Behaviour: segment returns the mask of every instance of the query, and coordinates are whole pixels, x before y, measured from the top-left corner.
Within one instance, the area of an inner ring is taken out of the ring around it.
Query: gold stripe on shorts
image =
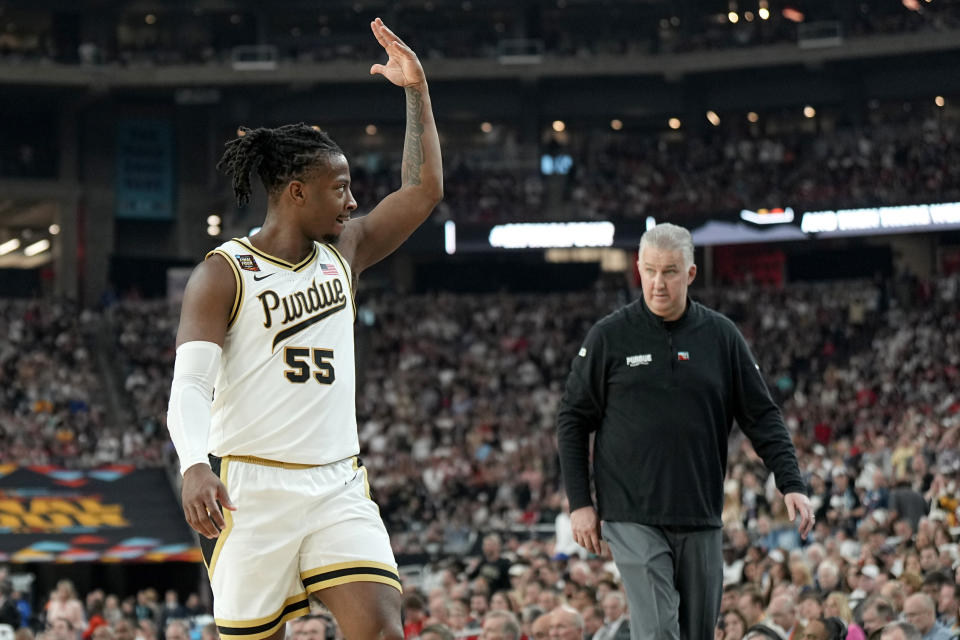
[[[221,530],[216,542],[210,561],[208,568],[208,576],[212,581],[215,567],[223,546],[233,527],[233,518],[231,510],[220,507],[225,523],[225,528]],[[228,487],[228,478],[229,458],[222,458],[219,477],[224,487]]]
[[[286,621],[309,614],[309,604],[306,591],[286,599],[278,611],[270,615],[255,619],[238,621],[215,618],[221,637],[239,640],[261,640],[273,634]]]
[[[397,570],[390,565],[373,561],[354,561],[334,564],[300,573],[301,580],[308,593],[350,582],[377,582],[392,586],[402,593],[402,588]]]
[[[222,459],[227,460],[277,468],[290,469],[306,469],[318,467],[322,465],[313,464],[293,463],[277,461],[261,458],[255,456],[241,455],[236,456],[226,456]]]

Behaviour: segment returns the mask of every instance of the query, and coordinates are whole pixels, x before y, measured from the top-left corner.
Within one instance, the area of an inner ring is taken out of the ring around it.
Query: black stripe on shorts
[[[301,609],[309,609],[309,601],[305,597],[304,599],[287,605],[274,619],[266,623],[251,627],[230,627],[218,625],[218,628],[221,634],[234,636],[239,635],[251,635],[269,631],[278,626],[283,618],[287,615]]]
[[[312,585],[332,580],[337,578],[356,575],[376,575],[388,578],[399,582],[399,577],[397,573],[386,569],[371,567],[362,567],[356,567],[346,568],[320,573],[303,580],[304,586],[308,588]]]

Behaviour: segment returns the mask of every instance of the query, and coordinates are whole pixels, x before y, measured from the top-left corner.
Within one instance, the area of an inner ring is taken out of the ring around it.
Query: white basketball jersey
[[[209,447],[214,456],[249,455],[281,462],[323,465],[359,454],[355,408],[354,305],[351,274],[346,261],[332,245],[316,243],[309,256],[295,265],[258,250],[246,238],[227,241],[207,255],[220,254],[233,267],[237,291],[225,339],[220,369],[215,385]]]

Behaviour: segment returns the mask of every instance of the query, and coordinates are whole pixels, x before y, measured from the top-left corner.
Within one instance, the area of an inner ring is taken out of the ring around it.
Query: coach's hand
[[[183,473],[182,494],[182,504],[186,521],[195,531],[209,539],[217,538],[226,524],[222,513],[218,507],[217,501],[226,509],[236,510],[228,495],[226,488],[208,465],[201,463],[190,467]]]
[[[395,85],[405,87],[425,83],[425,74],[417,56],[401,39],[384,24],[379,17],[371,23],[371,28],[375,37],[388,55],[387,65],[375,64],[371,66],[370,73],[382,75]]]
[[[799,521],[798,526],[801,537],[805,540],[808,534],[812,529],[815,522],[814,511],[811,503],[808,497],[802,493],[786,493],[784,500],[787,511],[788,518],[792,523],[799,515]]]
[[[588,551],[600,556],[602,552],[600,543],[601,539],[600,528],[600,521],[596,509],[592,506],[587,506],[576,509],[570,513],[571,524],[574,540]]]

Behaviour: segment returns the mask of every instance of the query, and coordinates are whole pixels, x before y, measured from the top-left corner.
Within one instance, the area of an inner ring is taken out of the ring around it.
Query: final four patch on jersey
[[[241,269],[251,271],[259,272],[260,270],[255,258],[251,255],[247,254],[245,255],[235,255]]]

